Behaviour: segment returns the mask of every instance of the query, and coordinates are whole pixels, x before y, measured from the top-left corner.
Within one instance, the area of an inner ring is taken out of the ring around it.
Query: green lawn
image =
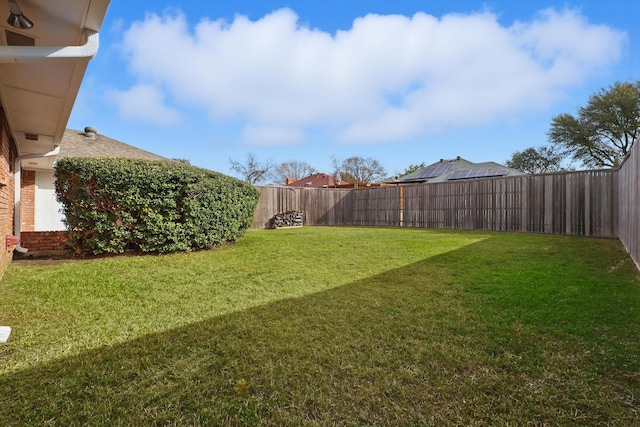
[[[0,283],[0,324],[14,327],[9,343],[0,346],[0,425],[274,425],[416,426],[443,425],[640,425],[640,274],[618,241],[538,235],[389,228],[308,227],[293,229],[251,231],[234,246],[204,252],[157,256],[119,257],[45,265],[13,263]]]

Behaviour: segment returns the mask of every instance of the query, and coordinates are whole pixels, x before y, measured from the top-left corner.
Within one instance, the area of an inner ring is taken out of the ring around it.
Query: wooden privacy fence
[[[253,223],[253,228],[264,228],[275,214],[289,210],[304,211],[306,225],[359,225],[518,231],[576,235],[615,237],[617,232],[617,186],[616,171],[588,171],[539,175],[529,175],[501,178],[414,185],[379,187],[358,190],[275,187],[262,187],[260,200]]]
[[[309,225],[399,225],[398,187],[381,187],[355,190],[347,189],[302,188],[280,187],[260,187],[261,196],[254,217],[252,228],[264,228],[269,226],[269,221],[275,214],[291,210],[304,211],[304,224]]]
[[[255,213],[252,228],[264,228],[269,226],[270,219],[276,214],[292,210],[304,212],[304,225],[348,225],[352,224],[349,218],[345,220],[344,215],[349,213],[347,209],[342,209],[341,205],[352,191],[348,189],[324,189],[310,188],[306,189],[286,187],[260,187],[261,196]]]
[[[618,182],[619,192],[618,209],[619,213],[618,224],[618,236],[621,241],[640,269],[640,147],[637,139],[629,155],[618,171]]]
[[[260,200],[254,217],[253,228],[265,228],[274,214],[292,210],[304,211],[304,223],[308,225],[364,225],[516,231],[619,238],[640,269],[640,144],[635,144],[619,170],[584,171],[483,179],[468,181],[372,188],[354,190],[275,187],[262,187]]]
[[[615,237],[617,213],[616,205],[617,183],[615,171],[588,171],[582,172],[516,176],[512,177],[408,186],[404,187],[404,200],[403,225],[411,227],[468,229],[537,232],[557,234]]]

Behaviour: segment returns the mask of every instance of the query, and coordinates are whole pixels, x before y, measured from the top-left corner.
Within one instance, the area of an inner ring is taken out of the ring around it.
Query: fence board
[[[627,158],[620,168],[618,175],[618,192],[617,196],[618,202],[618,234],[621,241],[640,269],[640,156],[640,148],[638,143],[635,143]]]

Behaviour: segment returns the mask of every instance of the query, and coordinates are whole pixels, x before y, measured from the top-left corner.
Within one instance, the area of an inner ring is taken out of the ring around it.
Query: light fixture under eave
[[[7,21],[10,25],[16,28],[21,29],[29,29],[33,27],[33,22],[26,17],[22,12],[17,3],[17,0],[8,0],[10,9],[10,15]]]

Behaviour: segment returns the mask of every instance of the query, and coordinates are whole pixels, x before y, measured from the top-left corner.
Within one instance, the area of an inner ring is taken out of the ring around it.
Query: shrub
[[[58,200],[62,203],[71,249],[77,253],[121,253],[126,250],[161,253],[202,249],[237,240],[250,226],[259,196],[258,190],[249,184],[225,175],[192,166],[183,162],[128,159],[82,158],[63,158],[56,163],[56,189]]]

